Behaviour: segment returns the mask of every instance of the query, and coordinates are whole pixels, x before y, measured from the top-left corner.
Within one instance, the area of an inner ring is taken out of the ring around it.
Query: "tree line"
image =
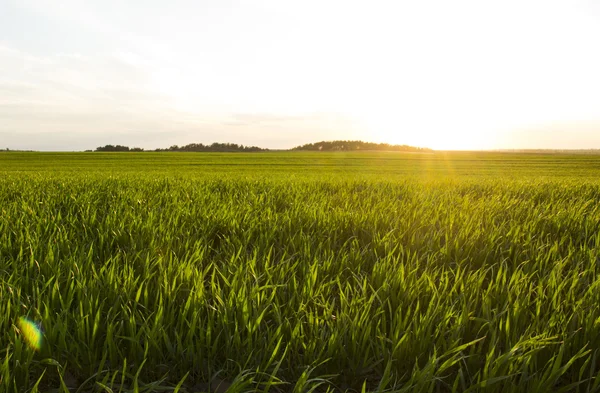
[[[101,147],[97,147],[94,151],[101,152],[139,152],[143,151],[166,152],[251,152],[266,151],[269,149],[265,149],[255,146],[246,146],[233,143],[218,143],[216,142],[209,145],[205,145],[201,143],[193,143],[183,146],[173,145],[168,148],[159,148],[152,150],[146,150],[138,147],[130,148],[126,146],[118,145],[106,145]]]
[[[335,141],[325,141],[306,144],[292,148],[291,151],[389,151],[412,152],[431,152],[431,149],[406,145],[395,145],[384,143],[376,143],[360,141],[351,141],[337,140]],[[106,145],[101,147],[97,147],[95,151],[100,152],[139,152],[143,151],[166,152],[251,152],[270,151],[256,146],[246,146],[233,143],[218,143],[216,142],[211,144],[193,143],[182,146],[174,145],[168,148],[159,148],[152,150],[145,150],[139,147],[129,148],[128,146],[116,145]]]
[[[338,140],[334,141],[324,141],[315,143],[311,143],[295,147],[290,150],[309,151],[358,151],[362,150],[373,151],[373,150],[380,151],[391,151],[414,152],[431,152],[433,149],[403,145],[395,145],[384,143],[374,143],[355,140],[355,141]]]
[[[269,149],[265,149],[255,146],[248,146],[240,145],[233,143],[218,143],[216,142],[209,145],[205,145],[201,143],[193,143],[183,146],[174,145],[166,149],[157,149],[154,151],[169,151],[192,152],[249,152],[266,151]]]

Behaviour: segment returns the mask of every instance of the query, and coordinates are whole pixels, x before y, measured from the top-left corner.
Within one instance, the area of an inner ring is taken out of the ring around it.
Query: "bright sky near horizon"
[[[271,148],[286,148],[319,140],[356,139],[449,149],[539,148],[600,148],[600,2],[595,0],[424,0],[304,0],[300,1],[270,0],[237,1],[229,0],[128,0],[0,0],[0,148],[47,150],[84,150],[111,143],[151,148],[190,143],[232,142]]]

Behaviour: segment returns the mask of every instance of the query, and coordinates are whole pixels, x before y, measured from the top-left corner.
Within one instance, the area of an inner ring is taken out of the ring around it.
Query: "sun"
[[[430,118],[425,117],[421,119],[410,117],[404,118],[400,116],[377,113],[362,115],[361,122],[366,130],[367,138],[374,141],[393,144],[404,144],[414,146],[430,148],[436,150],[477,150],[489,148],[489,143],[492,137],[467,126],[459,127],[434,116]]]

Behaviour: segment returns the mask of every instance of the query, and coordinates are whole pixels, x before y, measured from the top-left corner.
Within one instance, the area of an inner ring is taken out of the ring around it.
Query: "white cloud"
[[[227,141],[276,148],[285,148],[308,142],[313,138],[325,139],[333,134],[342,139],[345,135],[352,135],[353,125],[349,119],[325,114],[302,114],[291,116],[252,112],[240,114],[183,111],[176,109],[176,102],[153,88],[152,79],[146,71],[144,58],[124,52],[108,55],[87,56],[62,54],[48,57],[35,57],[3,45],[0,49],[0,63],[6,68],[0,83],[0,141],[13,148],[52,150],[72,150],[92,148],[107,143],[115,143],[152,148],[195,142]]]

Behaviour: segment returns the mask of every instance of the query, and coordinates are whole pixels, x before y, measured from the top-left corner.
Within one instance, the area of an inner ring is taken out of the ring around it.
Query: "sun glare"
[[[394,144],[404,144],[415,146],[431,148],[435,150],[466,150],[487,149],[491,147],[496,136],[479,132],[475,129],[451,127],[443,120],[423,120],[406,118],[400,119],[395,116],[376,113],[361,115],[361,123],[373,141]]]
[[[38,325],[31,321],[22,317],[17,321],[17,325],[20,330],[23,339],[27,344],[30,348],[37,351],[41,349],[42,343],[42,334],[40,329]]]

